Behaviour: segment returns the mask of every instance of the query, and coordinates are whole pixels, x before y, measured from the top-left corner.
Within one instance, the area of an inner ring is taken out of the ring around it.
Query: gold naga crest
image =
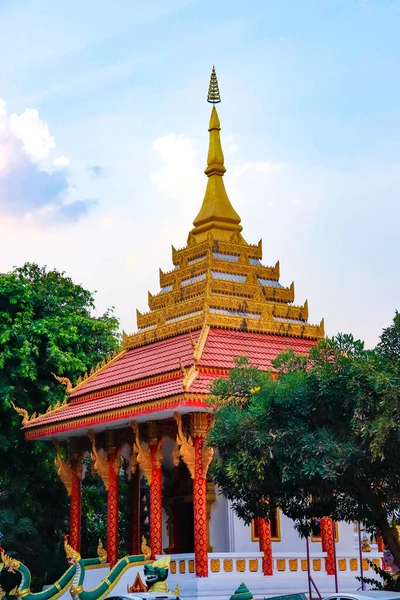
[[[106,563],[107,561],[107,552],[104,548],[103,543],[101,539],[98,540],[97,554],[99,559],[100,559],[101,563]]]
[[[3,563],[3,567],[7,570],[12,573],[15,573],[17,569],[18,569],[20,565],[20,561],[17,560],[7,555],[1,547],[0,552],[1,563]]]
[[[67,536],[65,534],[63,535],[64,541],[64,548],[67,560],[69,564],[74,564],[78,563],[81,558],[80,554],[69,545]]]

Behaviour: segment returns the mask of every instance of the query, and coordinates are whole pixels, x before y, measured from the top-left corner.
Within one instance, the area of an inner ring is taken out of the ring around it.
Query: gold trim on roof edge
[[[222,240],[216,240],[210,231],[206,240],[198,244],[193,238],[188,245],[180,249],[176,249],[172,245],[172,261],[174,265],[178,265],[185,261],[193,260],[207,253],[211,241],[212,242],[212,252],[219,252],[223,254],[240,255],[260,260],[262,259],[262,240],[259,240],[258,244],[254,245],[241,241],[233,241],[237,238],[233,235],[230,241]]]
[[[118,360],[124,355],[126,351],[124,347],[120,348],[119,352],[115,351],[112,356],[108,355],[107,360],[103,359],[102,363],[99,363],[96,367],[91,369],[89,374],[85,373],[84,377],[78,379],[77,385],[70,390],[69,394],[73,394],[75,392],[79,390],[103,371],[109,366]],[[125,335],[124,333],[123,340],[124,340]]]
[[[192,402],[205,404],[200,407],[204,411],[209,412],[213,409],[205,402],[209,394],[195,393],[183,393],[147,402],[136,405],[100,412],[63,421],[58,421],[41,426],[26,430],[25,433],[26,439],[33,439],[37,437],[40,432],[40,437],[54,434],[54,428],[57,428],[57,433],[79,428],[90,428],[95,423],[103,422],[107,426],[106,424],[114,420],[134,418],[135,416],[163,410],[169,410],[173,408],[180,408],[180,405],[187,407],[193,407]]]
[[[227,273],[237,275],[246,276],[254,272],[259,278],[279,282],[279,261],[272,267],[260,265],[250,265],[249,258],[244,255],[238,255],[239,261],[235,262],[214,257],[213,252],[210,251],[200,260],[193,265],[187,264],[176,269],[165,273],[160,270],[159,274],[160,284],[161,288],[174,284],[175,280],[183,281],[200,275],[210,270],[222,273]]]
[[[197,329],[205,324],[219,328],[230,329],[241,331],[255,332],[319,340],[324,337],[324,320],[318,325],[290,323],[259,319],[252,319],[247,317],[223,315],[210,313],[207,308],[198,315],[191,317],[172,323],[163,325],[159,325],[152,329],[136,333],[125,338],[124,342],[126,350],[133,348]]]
[[[244,314],[253,313],[255,318],[267,312],[271,317],[293,319],[306,323],[308,319],[308,303],[306,300],[303,306],[299,306],[275,303],[264,299],[264,301],[249,299],[218,294],[213,294],[209,286],[204,295],[199,295],[180,302],[167,304],[167,305],[142,314],[137,310],[137,324],[139,329],[159,324],[165,324],[169,320],[193,313],[204,309],[205,304],[214,309],[229,310],[237,311]]]

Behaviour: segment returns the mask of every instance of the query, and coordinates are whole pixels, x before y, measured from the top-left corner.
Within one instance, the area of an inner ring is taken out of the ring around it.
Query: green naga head
[[[170,556],[163,556],[163,557],[154,562],[150,565],[144,565],[144,572],[146,584],[149,592],[164,592],[167,590],[167,586],[166,582],[168,575],[168,570],[170,562]]]

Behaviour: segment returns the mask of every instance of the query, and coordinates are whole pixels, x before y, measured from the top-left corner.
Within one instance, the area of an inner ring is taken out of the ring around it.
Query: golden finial
[[[220,134],[221,127],[220,122],[215,104],[220,101],[218,85],[214,68],[213,67],[208,95],[208,101],[213,104],[209,124],[209,145],[205,173],[208,178],[207,186],[201,209],[193,222],[194,228],[190,231],[188,243],[191,239],[200,242],[207,240],[220,240],[231,241],[232,235],[236,234],[239,243],[244,242],[240,233],[242,229],[240,217],[233,208],[226,192],[223,180],[223,176],[226,171],[224,164],[224,156],[221,143]]]
[[[211,74],[209,87],[207,99],[208,102],[214,104],[221,102],[221,100],[218,83],[217,77],[214,65],[213,65]]]

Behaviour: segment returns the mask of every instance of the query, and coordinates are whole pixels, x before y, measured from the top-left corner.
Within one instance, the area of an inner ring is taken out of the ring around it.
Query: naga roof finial
[[[218,82],[216,73],[215,68],[215,67],[213,64],[210,80],[209,88],[207,98],[207,102],[214,104],[221,102],[221,99],[220,95]]]

